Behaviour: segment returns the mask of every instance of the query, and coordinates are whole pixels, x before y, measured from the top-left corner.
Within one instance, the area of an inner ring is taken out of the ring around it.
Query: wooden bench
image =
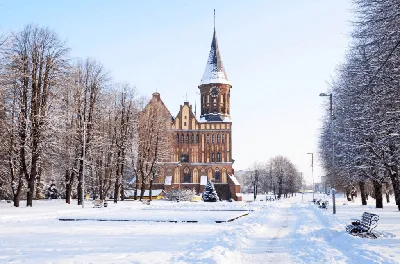
[[[329,204],[329,201],[325,200],[327,201],[324,201],[320,202],[319,208],[323,209],[327,209]]]
[[[107,201],[103,200],[93,200],[93,207],[96,208],[107,207],[108,205]]]
[[[350,234],[356,236],[373,238],[377,238],[377,235],[372,232],[373,229],[376,228],[379,217],[378,215],[366,212],[364,212],[360,220],[353,221],[352,224],[346,227],[346,231]]]

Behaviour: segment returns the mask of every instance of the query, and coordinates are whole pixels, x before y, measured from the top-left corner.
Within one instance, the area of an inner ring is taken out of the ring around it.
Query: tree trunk
[[[376,208],[383,208],[383,198],[382,189],[382,185],[379,181],[373,180],[374,189],[375,193],[376,204]]]
[[[350,192],[349,188],[346,188],[346,195],[347,201],[352,201],[351,197],[350,196]]]
[[[33,205],[33,198],[35,187],[35,181],[32,179],[31,178],[28,182],[28,186],[27,199],[27,205],[28,207],[32,207]]]
[[[22,188],[23,182],[22,184],[22,179],[20,178],[17,188],[16,192],[14,194],[14,205],[15,207],[19,207],[22,190]]]
[[[360,181],[359,183],[361,195],[362,205],[367,205],[367,199],[365,189],[365,181]]]
[[[71,203],[72,187],[73,186],[75,173],[70,171],[71,170],[66,170],[66,176],[65,174],[66,180],[66,203],[70,204]]]
[[[114,190],[114,203],[117,203],[119,194],[119,180],[118,177],[115,183]]]
[[[82,199],[83,189],[82,191],[83,183],[83,152],[83,148],[82,146],[82,150],[79,163],[79,167],[78,182],[77,190],[78,196],[78,205],[82,205]]]
[[[253,187],[253,191],[254,201],[256,200],[256,194],[257,196],[256,191],[256,186],[254,183]]]
[[[135,182],[134,195],[134,200],[137,200],[137,193],[139,181],[137,173],[136,174]]]
[[[153,179],[150,180],[149,193],[149,200],[152,201],[152,191]]]
[[[145,187],[145,181],[143,177],[142,179],[141,188],[140,201],[142,201],[144,195],[145,189],[146,185]]]
[[[121,184],[120,189],[120,200],[123,201],[124,201],[125,197],[124,190],[124,186],[125,185]]]
[[[40,165],[38,168],[38,170],[36,182],[36,188],[35,199],[38,200],[42,198],[42,188],[41,183],[42,185],[41,181],[42,169]]]
[[[398,167],[396,166],[392,166],[390,172],[389,170],[389,175],[391,179],[394,191],[395,198],[396,204],[398,207],[399,212],[400,210],[400,181],[398,171]]]

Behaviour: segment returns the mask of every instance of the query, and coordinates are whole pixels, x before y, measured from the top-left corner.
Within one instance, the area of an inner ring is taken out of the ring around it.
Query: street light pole
[[[314,198],[315,194],[315,185],[314,180],[313,165],[313,153],[308,153],[306,154],[311,154],[311,159],[312,157],[311,162],[312,173],[313,187],[313,201],[315,197]]]
[[[331,138],[332,152],[331,156],[332,161],[331,168],[331,189],[332,193],[333,209],[333,214],[336,214],[335,194],[334,181],[334,146],[333,127],[333,97],[332,93],[328,94],[324,93],[321,93],[320,96],[329,96],[330,102],[330,112]]]
[[[82,203],[82,208],[84,208],[84,198],[85,180],[85,161],[86,143],[86,122],[84,122],[83,125],[83,150],[82,161],[83,165],[82,170],[82,197],[81,195]]]

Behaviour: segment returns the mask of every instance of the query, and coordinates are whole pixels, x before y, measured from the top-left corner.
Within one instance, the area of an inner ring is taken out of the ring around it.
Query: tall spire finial
[[[215,29],[215,8],[214,10],[214,31]]]

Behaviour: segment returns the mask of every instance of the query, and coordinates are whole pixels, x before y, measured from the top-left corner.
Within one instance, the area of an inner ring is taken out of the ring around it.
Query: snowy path
[[[285,263],[290,263],[291,259],[290,257],[291,253],[288,247],[292,242],[288,234],[293,232],[295,221],[295,216],[290,209],[290,204],[272,204],[269,212],[258,216],[260,225],[254,233],[247,237],[247,239],[241,249],[241,263],[276,263],[280,262]]]

